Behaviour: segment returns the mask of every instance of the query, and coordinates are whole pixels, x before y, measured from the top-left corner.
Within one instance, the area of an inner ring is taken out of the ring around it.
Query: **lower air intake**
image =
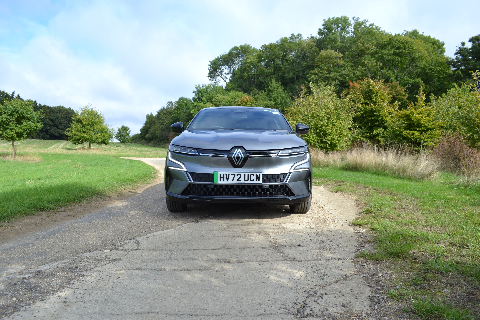
[[[235,185],[201,184],[190,184],[182,193],[182,195],[207,196],[222,197],[286,197],[294,196],[294,194],[287,185]]]

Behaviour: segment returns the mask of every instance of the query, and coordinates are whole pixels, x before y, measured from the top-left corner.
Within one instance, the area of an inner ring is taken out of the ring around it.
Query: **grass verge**
[[[476,186],[463,186],[456,183],[453,175],[441,174],[435,179],[426,181],[397,178],[383,174],[353,171],[335,167],[315,167],[314,174],[317,183],[325,184],[334,191],[341,191],[354,195],[363,205],[361,216],[355,220],[354,224],[372,231],[375,250],[362,252],[361,257],[381,261],[396,274],[394,283],[389,283],[389,296],[409,305],[409,311],[424,319],[480,319],[480,188]]]
[[[32,214],[38,211],[53,210],[63,206],[97,196],[107,195],[126,189],[131,189],[142,183],[146,183],[153,180],[156,174],[155,169],[145,163],[138,161],[122,159],[118,157],[94,152],[90,153],[82,152],[39,153],[35,155],[27,154],[20,154],[18,160],[10,161],[3,151],[0,160],[0,221],[7,221],[18,216]],[[122,154],[122,156],[139,156],[152,155],[156,150],[138,154],[131,151]]]

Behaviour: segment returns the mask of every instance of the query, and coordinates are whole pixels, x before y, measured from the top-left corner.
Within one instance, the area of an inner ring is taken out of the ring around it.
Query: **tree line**
[[[304,38],[299,34],[282,38],[276,42],[264,45],[258,49],[246,44],[237,46],[210,61],[208,71],[209,84],[196,85],[192,98],[181,97],[158,110],[156,114],[148,114],[140,132],[130,139],[130,129],[124,125],[116,131],[105,125],[103,115],[89,106],[82,108],[79,113],[62,106],[50,107],[0,90],[0,138],[11,142],[27,138],[50,139],[67,139],[77,144],[107,143],[114,137],[121,142],[132,141],[163,146],[173,138],[169,125],[178,121],[188,124],[200,109],[215,106],[237,105],[276,108],[283,112],[291,123],[304,122],[312,128],[305,137],[309,145],[328,151],[345,149],[354,144],[366,142],[377,145],[405,145],[416,150],[436,145],[443,134],[458,135],[472,147],[480,147],[480,48],[480,35],[470,37],[470,47],[464,42],[458,47],[454,59],[446,56],[443,42],[414,30],[398,34],[390,34],[364,19],[343,17],[325,19],[316,36]],[[96,130],[87,130],[88,125]]]
[[[22,99],[18,94],[15,97],[15,91],[10,94],[0,90],[0,138],[11,143],[13,152],[13,158],[15,159],[17,150],[15,142],[29,138],[49,140],[68,140],[77,145],[87,143],[90,150],[92,143],[103,144],[107,144],[115,137],[120,143],[127,143],[130,139],[130,129],[124,125],[116,131],[106,125],[104,117],[100,112],[89,105],[82,108],[78,113],[71,109],[60,106],[52,107],[40,104],[35,101]]]
[[[41,129],[30,134],[29,138],[48,140],[66,140],[65,130],[71,125],[73,117],[75,113],[73,109],[62,106],[55,106],[53,107],[37,103],[37,101],[27,100],[23,99],[19,94],[15,95],[15,91],[10,94],[0,89],[0,105],[4,105],[7,102],[14,100],[23,101],[31,105],[34,111],[39,113],[40,117]]]
[[[209,84],[195,86],[192,98],[181,97],[176,101],[169,102],[155,114],[148,114],[139,134],[134,136],[135,140],[161,145],[167,143],[172,137],[169,126],[179,120],[188,123],[201,108],[226,105],[238,105],[276,108],[285,113],[289,122],[305,122],[313,129],[305,138],[310,145],[327,150],[339,150],[360,142],[379,144],[403,144],[418,149],[435,145],[443,133],[456,133],[466,137],[472,146],[480,146],[477,132],[480,108],[478,78],[476,71],[480,69],[480,35],[469,38],[470,46],[462,41],[453,58],[446,57],[443,42],[416,30],[406,31],[401,34],[391,34],[367,21],[343,16],[326,19],[316,35],[306,38],[299,34],[282,38],[274,43],[266,44],[257,49],[247,44],[237,46],[210,61],[208,71]]]

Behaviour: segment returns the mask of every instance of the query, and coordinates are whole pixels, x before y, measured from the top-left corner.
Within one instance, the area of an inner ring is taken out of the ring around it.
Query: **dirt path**
[[[178,319],[295,319],[299,318],[334,319],[395,319],[383,304],[383,298],[378,296],[378,270],[354,257],[363,234],[351,226],[350,221],[355,218],[357,209],[354,200],[328,191],[322,187],[315,187],[311,212],[304,215],[289,214],[287,206],[231,205],[197,205],[182,214],[170,214],[165,207],[163,184],[157,183],[98,208],[91,204],[80,214],[53,225],[43,225],[42,229],[15,237],[0,244],[0,318],[23,319],[35,317],[39,319],[103,319],[107,318],[154,319],[164,317]],[[162,171],[164,161],[153,159],[138,159],[150,164]]]

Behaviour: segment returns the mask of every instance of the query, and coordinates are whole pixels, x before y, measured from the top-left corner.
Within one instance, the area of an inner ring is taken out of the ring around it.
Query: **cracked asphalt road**
[[[130,198],[116,202],[91,214],[10,240],[0,245],[0,318],[11,319],[154,319],[162,318],[183,319],[265,319],[332,318],[337,319],[368,318],[370,289],[355,271],[353,260],[357,242],[355,233],[349,223],[357,214],[354,200],[330,192],[321,187],[314,187],[312,208],[307,215],[289,214],[287,206],[231,205],[203,204],[189,207],[187,213],[170,214],[165,207],[163,184],[159,183]],[[161,171],[164,159],[142,159]]]

